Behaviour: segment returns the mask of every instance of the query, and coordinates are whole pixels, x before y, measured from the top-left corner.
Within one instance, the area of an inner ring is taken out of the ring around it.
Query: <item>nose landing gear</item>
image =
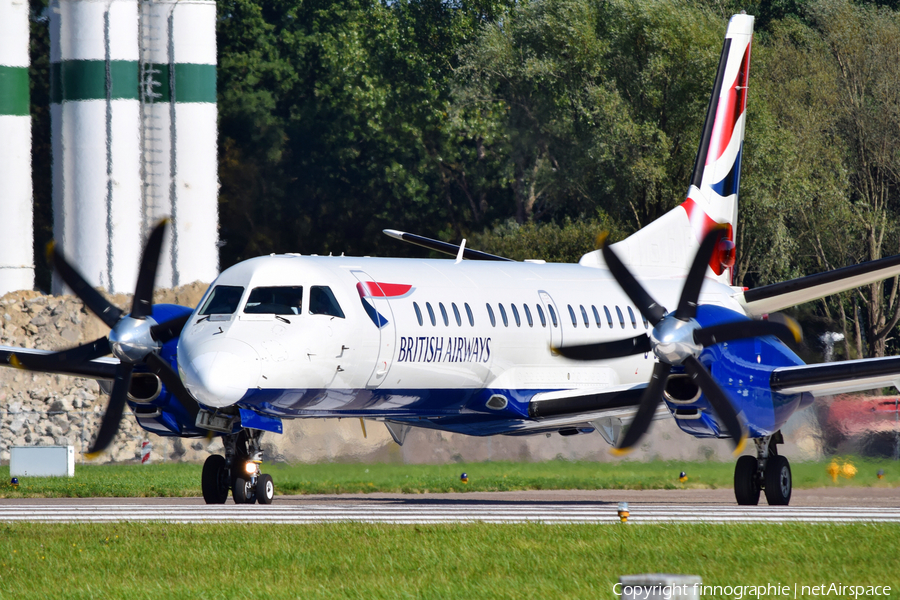
[[[274,498],[274,484],[271,476],[260,472],[262,453],[259,444],[264,431],[252,429],[242,429],[236,434],[222,436],[225,447],[225,456],[217,455],[210,455],[204,463],[201,481],[203,497],[207,504],[224,504],[231,489],[235,504],[271,504]]]
[[[783,443],[783,437],[780,431],[773,435],[754,439],[758,457],[741,456],[737,462],[734,475],[734,489],[736,499],[739,505],[757,505],[759,501],[760,491],[764,490],[768,505],[789,505],[792,491],[792,477],[788,458],[777,454],[777,444]]]

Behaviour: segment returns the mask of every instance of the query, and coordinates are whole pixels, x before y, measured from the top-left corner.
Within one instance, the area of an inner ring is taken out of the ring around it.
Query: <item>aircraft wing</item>
[[[74,376],[100,380],[114,380],[116,368],[119,364],[119,360],[108,357],[103,357],[94,360],[80,363],[76,365],[68,365],[58,368],[45,370],[41,372]],[[55,351],[23,348],[19,347],[0,346],[0,367],[14,367],[10,362],[11,355],[47,355],[55,353]],[[38,369],[29,368],[28,371],[37,371]]]
[[[900,254],[877,260],[871,261],[834,270],[748,290],[738,294],[736,298],[743,306],[749,316],[758,316],[777,311],[895,276],[900,274]]]
[[[569,429],[595,428],[610,445],[616,445],[623,424],[631,421],[637,411],[640,399],[648,384],[642,383],[600,388],[580,389],[538,393],[529,402],[529,413],[533,420],[520,423],[522,428],[511,435],[524,435]],[[671,418],[671,412],[661,402],[654,416],[654,420]]]
[[[807,392],[815,396],[821,396],[875,389],[886,387],[900,387],[900,357],[886,357],[882,358],[867,359],[777,368],[772,372],[770,380],[771,388],[774,392],[791,393]]]

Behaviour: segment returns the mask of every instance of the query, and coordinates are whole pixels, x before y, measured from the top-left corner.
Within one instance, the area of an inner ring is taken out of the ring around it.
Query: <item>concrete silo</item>
[[[138,0],[52,0],[50,6],[51,76],[51,126],[53,161],[54,238],[92,285],[114,292],[133,291],[141,246],[140,107],[138,95]],[[54,278],[54,293],[62,293],[62,283]]]
[[[27,0],[8,0],[0,3],[0,141],[0,181],[2,185],[0,199],[3,209],[0,221],[0,296],[11,291],[34,288],[33,245],[33,221],[31,167],[31,124],[29,98],[29,6]]]
[[[218,210],[216,71],[216,6],[213,0],[144,0],[141,4],[141,59],[140,82],[142,101],[142,159],[144,232],[163,216],[171,216],[172,224],[157,276],[159,286],[177,286],[198,280],[208,282],[218,274]]]
[[[142,242],[151,228],[161,217],[171,217],[172,223],[157,275],[157,286],[168,287],[198,280],[209,282],[218,274],[216,54],[216,6],[213,0],[51,0],[51,124],[53,143],[54,236],[61,247],[93,285],[117,292],[133,291]],[[61,292],[61,285],[54,279],[54,293]]]

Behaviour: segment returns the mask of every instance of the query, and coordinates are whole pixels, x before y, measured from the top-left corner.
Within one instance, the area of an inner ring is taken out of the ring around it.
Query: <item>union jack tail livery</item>
[[[734,228],[737,222],[738,195],[742,149],[745,129],[749,67],[754,17],[740,13],[732,17],[729,23],[707,112],[686,200],[676,208],[613,247],[625,264],[634,269],[650,268],[658,276],[683,276],[706,234],[717,224],[728,224],[727,234],[715,249],[707,275],[722,283],[730,284],[734,259]],[[597,250],[582,257],[580,265],[601,267],[605,265],[601,253]]]

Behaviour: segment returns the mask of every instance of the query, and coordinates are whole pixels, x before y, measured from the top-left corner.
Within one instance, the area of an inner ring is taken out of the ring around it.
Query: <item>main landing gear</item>
[[[209,456],[203,466],[201,486],[204,499],[207,504],[224,504],[231,489],[235,504],[252,504],[256,502],[263,504],[271,504],[274,497],[274,485],[271,475],[260,473],[261,457],[260,442],[263,432],[255,429],[242,429],[236,434],[227,435],[222,437],[225,448],[225,456],[217,455]]]
[[[760,491],[764,490],[768,505],[788,505],[791,497],[792,487],[792,478],[788,458],[777,454],[777,445],[784,442],[780,431],[773,435],[754,439],[758,456],[741,456],[737,462],[734,475],[734,489],[736,499],[739,505],[757,505],[759,501]]]

